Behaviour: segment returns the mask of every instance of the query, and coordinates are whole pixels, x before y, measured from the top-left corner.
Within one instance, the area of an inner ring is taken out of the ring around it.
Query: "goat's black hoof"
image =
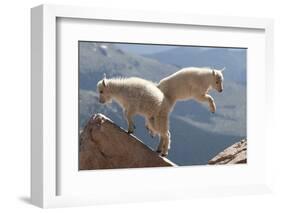
[[[135,132],[131,130],[128,130],[127,133],[129,134],[133,134]]]
[[[161,154],[161,157],[167,157],[169,155],[167,154]]]

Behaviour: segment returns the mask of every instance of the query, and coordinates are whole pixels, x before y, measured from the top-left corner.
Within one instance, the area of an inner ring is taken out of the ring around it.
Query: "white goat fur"
[[[215,89],[219,92],[222,92],[223,88],[223,79],[222,70],[218,70],[207,68],[202,68],[190,67],[188,68],[184,68],[169,76],[163,79],[159,82],[158,87],[164,94],[170,103],[170,106],[173,107],[177,100],[181,100],[194,99],[200,102],[208,102],[211,113],[216,111],[216,106],[213,98],[208,94],[207,94],[210,89]]]
[[[100,102],[103,103],[110,102],[113,98],[123,109],[125,118],[127,119],[128,127],[128,132],[131,133],[134,131],[135,127],[133,123],[132,117],[137,114],[141,115],[145,117],[146,123],[147,128],[155,134],[158,134],[160,137],[160,143],[157,151],[161,152],[163,144],[167,144],[168,147],[170,143],[170,137],[168,120],[168,114],[166,113],[162,114],[163,111],[162,106],[166,106],[166,101],[164,96],[160,89],[152,82],[140,78],[133,77],[129,78],[124,78],[104,79],[98,82],[97,87],[99,94]],[[161,155],[167,155],[167,152],[162,152]]]

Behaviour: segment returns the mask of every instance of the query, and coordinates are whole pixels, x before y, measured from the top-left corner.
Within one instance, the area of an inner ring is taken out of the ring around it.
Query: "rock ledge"
[[[208,164],[212,165],[215,164],[236,164],[247,163],[247,143],[246,139],[244,139],[234,144],[223,151],[221,152],[208,162]]]
[[[167,159],[159,156],[159,155],[148,147],[137,138],[134,136],[129,134],[111,121],[110,119],[101,114],[95,114],[90,119],[80,134],[79,143],[79,169],[82,170],[107,169],[122,168],[131,168],[154,167],[158,167],[177,166]]]

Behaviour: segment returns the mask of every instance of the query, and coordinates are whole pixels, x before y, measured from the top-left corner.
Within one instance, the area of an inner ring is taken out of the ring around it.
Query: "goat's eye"
[[[101,95],[103,92],[104,91],[100,91]]]
[[[219,81],[216,81],[216,84],[219,84]]]

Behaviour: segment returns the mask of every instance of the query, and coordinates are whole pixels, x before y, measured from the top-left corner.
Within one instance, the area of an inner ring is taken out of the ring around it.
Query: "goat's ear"
[[[102,83],[105,88],[107,86],[106,81],[106,73],[104,73],[104,77]]]
[[[105,88],[107,86],[106,81],[106,79],[104,79],[102,80],[102,84]]]
[[[212,73],[212,75],[215,76],[215,72],[213,68]]]

